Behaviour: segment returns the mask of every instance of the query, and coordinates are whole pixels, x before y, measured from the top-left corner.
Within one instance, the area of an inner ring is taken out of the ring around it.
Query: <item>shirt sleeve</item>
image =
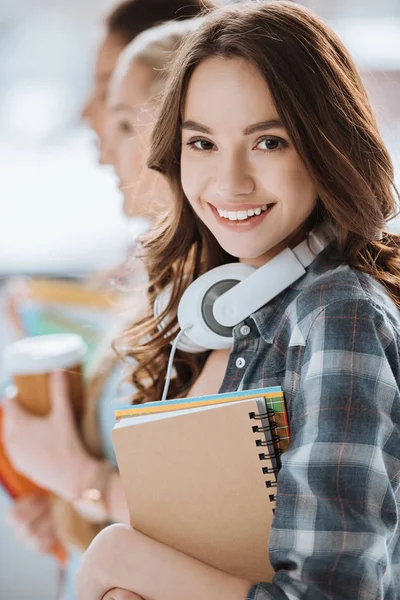
[[[298,385],[288,408],[292,438],[290,448],[282,457],[282,465],[278,480],[276,512],[270,538],[270,559],[276,572],[272,583],[260,583],[249,591],[248,600],[357,600],[396,599],[400,588],[400,535],[399,531],[400,475],[399,335],[383,313],[366,300],[350,300],[332,304],[322,310],[314,321],[303,349],[299,351]]]

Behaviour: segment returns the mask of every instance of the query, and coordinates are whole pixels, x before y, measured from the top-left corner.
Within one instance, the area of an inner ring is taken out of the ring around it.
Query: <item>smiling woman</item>
[[[188,285],[207,271],[239,260],[261,268],[255,274],[265,277],[265,303],[232,327],[233,344],[220,392],[229,392],[278,385],[284,389],[292,438],[278,476],[276,512],[270,535],[269,556],[275,572],[273,581],[248,583],[208,571],[205,565],[188,558],[147,540],[152,552],[136,549],[135,558],[146,556],[131,577],[128,562],[121,568],[121,584],[146,599],[234,599],[360,600],[366,597],[394,600],[397,595],[400,554],[398,489],[400,456],[400,236],[388,232],[387,222],[397,211],[392,163],[378,131],[366,93],[352,59],[335,33],[313,14],[296,3],[282,2],[245,2],[213,11],[178,51],[171,67],[167,91],[153,134],[148,166],[165,175],[173,192],[172,210],[150,235],[143,255],[150,277],[148,292],[150,310],[133,334],[129,356],[138,360],[131,376],[137,387],[136,403],[155,396],[165,377],[170,343],[177,333],[177,308]],[[291,255],[301,242],[312,256],[299,279],[268,301],[268,263],[279,255]],[[173,382],[182,397],[189,388],[189,374],[177,369]],[[164,313],[153,314],[153,305],[164,291],[170,299]],[[138,532],[126,531],[122,537],[134,550]],[[169,566],[165,579],[158,579],[160,561]],[[323,250],[317,256],[311,245],[317,237]],[[245,280],[249,296],[255,275]],[[109,584],[119,584],[111,571]]]

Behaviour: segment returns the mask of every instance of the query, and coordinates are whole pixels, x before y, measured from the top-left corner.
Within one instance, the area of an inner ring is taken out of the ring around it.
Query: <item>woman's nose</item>
[[[228,199],[235,196],[242,195],[247,195],[252,193],[254,189],[254,181],[249,172],[245,161],[239,157],[232,156],[228,159],[223,161],[220,165],[217,171],[216,182],[216,192],[221,198]]]

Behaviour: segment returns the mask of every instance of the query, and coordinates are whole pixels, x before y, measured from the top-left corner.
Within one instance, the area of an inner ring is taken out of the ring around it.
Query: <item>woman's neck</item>
[[[286,248],[288,247],[292,248],[296,246],[305,239],[304,231],[296,230],[281,242],[261,255],[257,257],[251,258],[239,258],[239,262],[247,264],[256,268],[259,268],[271,260],[280,253]]]

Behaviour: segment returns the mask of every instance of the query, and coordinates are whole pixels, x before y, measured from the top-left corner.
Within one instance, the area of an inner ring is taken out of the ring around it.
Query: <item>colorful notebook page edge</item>
[[[273,419],[276,424],[275,433],[279,439],[279,447],[283,454],[288,449],[290,442],[290,431],[285,400],[283,394],[279,398],[277,397],[265,396],[265,402],[268,409],[272,410],[274,414]]]
[[[233,397],[251,397],[266,394],[273,394],[277,396],[283,395],[283,391],[281,386],[272,386],[265,388],[257,388],[245,390],[241,390],[236,392],[228,392],[217,394],[198,396],[191,398],[181,398],[164,401],[158,401],[146,403],[145,407],[155,407],[166,404],[170,404],[174,402],[183,402],[210,399],[221,399]],[[137,405],[135,406],[126,406],[123,408],[139,408],[145,405]]]
[[[249,390],[231,393],[218,394],[214,395],[180,399],[173,400],[169,400],[165,402],[157,402],[121,408],[115,410],[115,416],[116,420],[129,417],[147,414],[152,414],[190,408],[194,405],[199,407],[222,404],[226,402],[229,402],[260,397],[268,397],[272,399],[278,399],[283,398],[283,392],[281,388],[277,387],[268,388]]]

